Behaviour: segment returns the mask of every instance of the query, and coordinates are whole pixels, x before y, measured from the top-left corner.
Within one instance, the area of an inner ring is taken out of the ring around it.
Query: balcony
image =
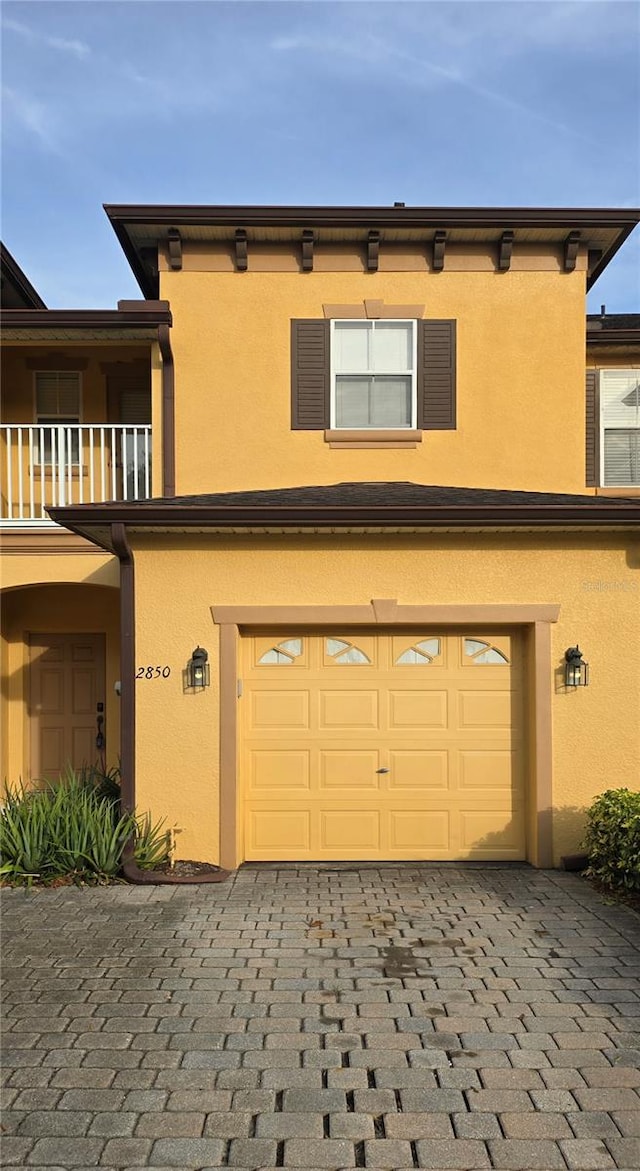
[[[0,448],[2,457],[0,473],[0,527],[56,527],[46,514],[47,507],[111,501],[135,501],[149,498],[151,494],[151,427],[144,425],[129,426],[106,424],[68,424],[49,425],[14,424],[0,426]]]

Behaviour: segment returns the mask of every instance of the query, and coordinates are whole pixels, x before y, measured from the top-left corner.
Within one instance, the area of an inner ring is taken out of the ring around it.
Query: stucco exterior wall
[[[553,271],[469,272],[263,272],[161,272],[161,296],[170,300],[174,321],[172,339],[176,368],[176,453],[178,494],[212,492],[353,481],[407,480],[432,484],[571,492],[585,492],[584,270],[571,273]],[[290,319],[323,317],[323,303],[362,304],[365,298],[380,298],[389,304],[424,303],[424,317],[457,319],[458,425],[456,431],[429,431],[414,450],[332,450],[321,431],[291,431]]]
[[[183,830],[177,840],[179,856],[219,860],[219,731],[218,631],[209,612],[212,605],[361,605],[373,598],[397,598],[402,604],[469,604],[560,603],[559,621],[551,627],[551,662],[553,755],[554,858],[578,848],[585,808],[595,794],[609,787],[637,786],[640,757],[640,662],[628,649],[640,645],[640,550],[618,535],[481,535],[461,535],[241,537],[133,537],[136,571],[136,664],[171,666],[170,678],[137,681],[137,802]],[[182,670],[197,643],[210,652],[212,687],[200,693],[183,692]],[[591,686],[568,693],[562,684],[564,649],[578,642],[591,666]]]

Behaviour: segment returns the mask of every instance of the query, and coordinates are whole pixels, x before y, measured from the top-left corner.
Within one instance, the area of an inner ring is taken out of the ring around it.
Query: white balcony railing
[[[134,501],[151,497],[151,426],[95,425],[47,425],[13,424],[0,427],[0,444],[2,459],[0,486],[0,525],[21,527],[53,524],[45,512],[48,507],[109,501]]]

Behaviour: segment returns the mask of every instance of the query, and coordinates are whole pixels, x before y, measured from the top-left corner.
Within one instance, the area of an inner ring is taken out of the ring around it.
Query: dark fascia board
[[[431,528],[458,527],[475,528],[517,526],[548,528],[570,525],[589,527],[606,525],[640,526],[640,500],[602,497],[587,505],[547,505],[371,507],[337,506],[326,507],[261,506],[188,506],[115,504],[68,507],[46,510],[56,523],[91,539],[91,529],[116,522],[138,527],[180,529],[208,526],[226,528],[241,526],[318,526],[347,527],[373,525],[377,527],[422,526]]]
[[[608,329],[593,329],[587,328],[587,346],[591,347],[595,346],[606,347],[624,345],[622,346],[637,345],[640,349],[640,329],[620,329],[616,330]]]
[[[343,206],[178,205],[133,205],[105,204],[104,208],[141,288],[147,296],[157,296],[158,280],[149,275],[129,234],[129,226],[154,224],[169,227],[208,226],[246,227],[341,228],[381,229],[392,227],[447,229],[456,228],[493,228],[502,233],[505,227],[556,227],[563,230],[576,230],[589,227],[619,228],[613,244],[604,251],[598,263],[588,278],[587,287],[591,287],[640,220],[640,209],[581,208],[470,208]]]
[[[0,241],[0,266],[3,276],[30,308],[34,310],[46,310],[46,305],[15,259],[4,244]]]
[[[172,325],[172,318],[168,302],[140,302],[140,307],[123,310],[84,310],[62,309],[24,310],[23,309],[3,310],[2,321],[6,328],[32,328],[100,329],[153,327],[162,324]]]

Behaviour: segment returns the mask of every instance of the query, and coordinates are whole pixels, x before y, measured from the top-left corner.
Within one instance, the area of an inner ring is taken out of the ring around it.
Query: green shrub
[[[619,888],[629,891],[640,891],[640,792],[623,789],[605,791],[592,804],[587,815],[587,826],[584,845],[589,855],[589,865],[587,874],[613,888]]]
[[[0,810],[0,879],[12,883],[49,883],[62,879],[81,881],[99,881],[112,878],[120,874],[125,844],[133,837],[136,860],[141,867],[151,869],[168,858],[168,843],[160,822],[153,826],[149,817],[141,818],[120,811],[119,790],[115,773],[105,774],[90,769],[76,773],[69,769],[59,782],[34,790],[5,787],[3,806]]]
[[[157,822],[154,826],[148,814],[143,817],[136,819],[136,825],[134,845],[134,859],[140,869],[155,869],[169,860],[169,839],[167,831],[163,829],[164,820]]]

